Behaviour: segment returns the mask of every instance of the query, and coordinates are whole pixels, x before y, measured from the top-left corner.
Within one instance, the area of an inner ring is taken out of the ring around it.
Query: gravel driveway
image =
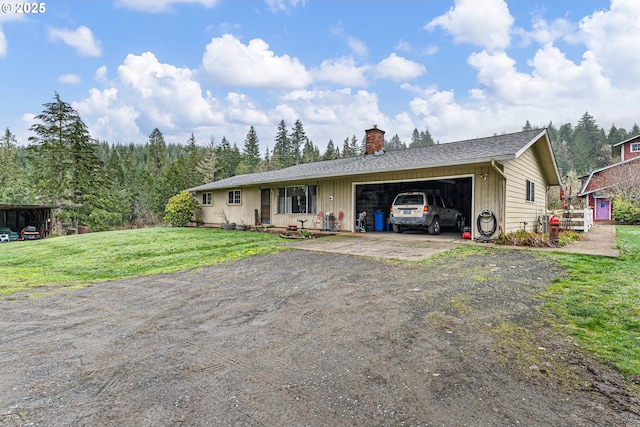
[[[290,250],[185,272],[97,284],[78,290],[60,289],[43,296],[16,295],[0,302],[0,426],[157,426],[162,425],[209,426],[622,426],[640,425],[637,396],[626,388],[619,375],[578,352],[570,340],[554,332],[539,309],[544,302],[536,296],[560,271],[549,261],[521,251],[490,249],[489,255],[457,256],[446,254],[424,262],[388,261],[349,255]]]

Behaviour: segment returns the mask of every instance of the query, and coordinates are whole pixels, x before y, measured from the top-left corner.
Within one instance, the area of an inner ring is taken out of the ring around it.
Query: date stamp
[[[17,14],[42,14],[46,12],[46,2],[32,2],[30,3],[26,2],[24,3],[2,3],[0,6],[0,11],[3,13],[8,14],[12,13]]]

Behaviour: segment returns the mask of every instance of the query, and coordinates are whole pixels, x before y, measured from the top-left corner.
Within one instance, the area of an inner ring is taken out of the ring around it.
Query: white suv
[[[460,212],[447,201],[440,196],[421,192],[404,192],[397,195],[392,204],[390,211],[390,222],[394,232],[401,233],[404,228],[421,227],[426,229],[429,234],[439,234],[442,227],[454,227],[459,231],[462,226],[462,216]]]

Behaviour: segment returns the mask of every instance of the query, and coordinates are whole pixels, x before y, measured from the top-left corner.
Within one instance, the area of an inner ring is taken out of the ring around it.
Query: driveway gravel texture
[[[546,257],[522,251],[491,249],[480,255],[442,254],[421,263],[292,249],[185,272],[93,284],[81,289],[45,288],[0,299],[0,426],[517,426],[640,426],[638,393],[627,386],[619,374],[582,351],[552,323],[554,318],[543,307],[542,291],[562,271]]]

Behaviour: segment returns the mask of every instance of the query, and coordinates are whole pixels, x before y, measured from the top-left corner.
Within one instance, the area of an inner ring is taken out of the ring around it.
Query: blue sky
[[[612,124],[629,129],[639,121],[640,77],[640,3],[636,0],[507,0],[155,0],[67,1],[44,1],[42,13],[16,13],[19,3],[7,1],[0,14],[0,127],[16,133],[19,144],[26,144],[34,118],[57,93],[78,110],[94,138],[114,143],[145,143],[154,128],[159,128],[168,142],[184,143],[193,132],[200,145],[225,138],[241,147],[251,124],[256,128],[262,148],[272,147],[278,122],[285,120],[289,128],[300,118],[309,138],[323,150],[331,138],[336,144],[355,134],[359,139],[372,124],[408,142],[414,129],[428,130],[437,141],[446,142],[519,130],[527,120],[536,125],[575,123],[587,110],[606,131]]]

